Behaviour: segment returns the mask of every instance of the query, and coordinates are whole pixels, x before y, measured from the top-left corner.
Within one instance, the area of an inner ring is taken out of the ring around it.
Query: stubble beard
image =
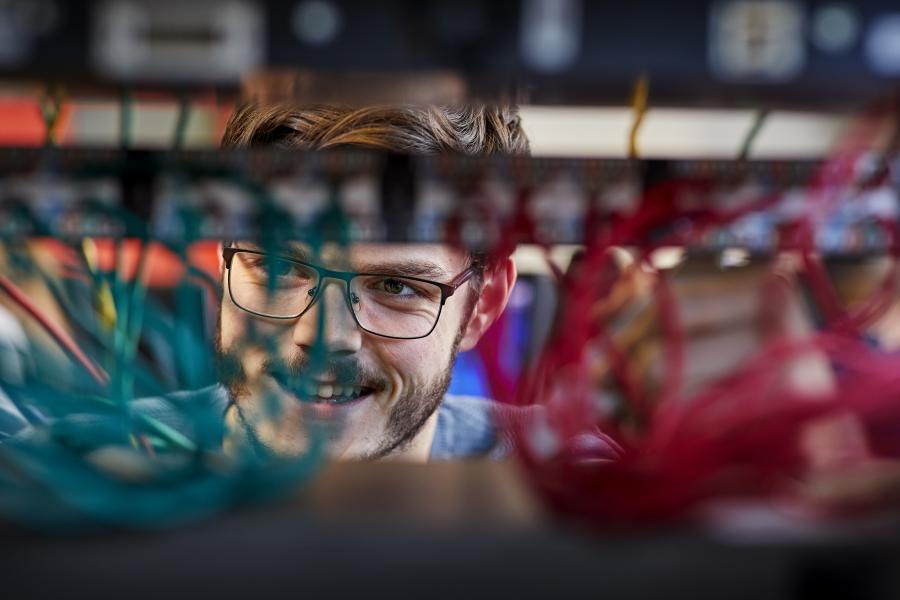
[[[453,366],[465,328],[461,327],[455,339],[448,360],[438,377],[424,389],[408,389],[396,400],[388,418],[383,437],[376,449],[361,456],[361,460],[375,460],[403,450],[412,442],[425,426],[431,416],[438,410],[449,387]],[[241,417],[239,421],[245,429],[245,435],[259,444],[260,439],[247,419],[243,418],[241,409],[251,396],[250,382],[243,368],[239,349],[224,348],[221,339],[221,306],[220,302],[215,341],[216,367],[219,381],[224,385],[228,393],[229,401]],[[357,382],[361,379],[373,382],[380,380],[379,374],[363,368],[352,358],[336,359],[332,369]],[[289,377],[300,377],[309,364],[309,357],[302,356],[280,366]],[[263,366],[263,373],[279,367],[278,360],[266,360]]]

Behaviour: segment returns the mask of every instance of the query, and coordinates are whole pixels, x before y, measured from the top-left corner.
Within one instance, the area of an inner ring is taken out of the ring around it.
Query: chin
[[[388,424],[391,412],[395,407],[397,396],[392,389],[368,390],[364,388],[339,395],[336,399],[334,393],[322,395],[296,394],[287,390],[267,373],[253,380],[235,399],[259,442],[275,454],[286,457],[303,455],[309,451],[311,435],[325,436],[326,452],[331,459],[342,461],[361,461],[388,458],[403,452],[389,444]],[[266,395],[277,399],[280,410],[276,414],[266,415]],[[236,420],[234,426],[242,427]]]

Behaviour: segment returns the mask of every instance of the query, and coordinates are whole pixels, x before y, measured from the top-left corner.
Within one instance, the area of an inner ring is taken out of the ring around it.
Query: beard
[[[413,441],[440,406],[449,387],[452,369],[463,333],[462,328],[454,341],[448,361],[436,378],[423,389],[407,390],[398,397],[391,409],[380,441],[375,449],[364,454],[361,458],[365,460],[379,459],[405,448]],[[341,356],[330,357],[324,364],[305,353],[285,361],[271,355],[263,361],[261,375],[268,375],[290,393],[291,386],[283,383],[325,374],[330,378],[380,390],[386,388],[386,378],[374,370],[363,365],[355,357]],[[253,424],[243,416],[243,404],[253,401],[251,382],[243,367],[240,351],[245,344],[235,344],[238,348],[224,348],[221,339],[221,314],[220,310],[215,339],[216,369],[219,382],[225,386],[229,396],[229,402],[237,412],[245,433],[255,446],[263,446]]]

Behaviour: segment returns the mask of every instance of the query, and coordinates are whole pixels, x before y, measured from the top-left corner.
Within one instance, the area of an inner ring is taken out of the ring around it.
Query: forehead
[[[319,247],[315,248],[303,242],[293,242],[279,246],[275,249],[267,248],[263,242],[235,242],[236,247],[272,251],[305,261],[333,268],[361,271],[417,262],[433,265],[453,276],[467,266],[468,252],[446,244],[383,244],[358,244],[342,245],[334,243],[327,243]]]

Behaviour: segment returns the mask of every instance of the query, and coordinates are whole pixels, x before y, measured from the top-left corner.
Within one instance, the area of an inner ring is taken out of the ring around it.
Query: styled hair
[[[300,150],[318,150],[349,147],[415,154],[459,153],[469,155],[528,154],[530,150],[528,139],[522,128],[518,108],[513,105],[470,105],[452,106],[420,105],[379,105],[357,108],[328,105],[261,104],[250,102],[238,107],[229,118],[221,143],[222,148],[270,147]],[[479,268],[471,284],[479,295],[484,269],[495,270],[506,257],[490,253],[470,253],[470,261]]]
[[[469,105],[450,107],[428,105],[420,106],[406,105],[394,106],[382,105],[358,108],[323,105],[294,106],[285,104],[267,105],[248,103],[237,108],[228,120],[221,144],[223,148],[269,146],[301,150],[316,150],[340,147],[353,147],[415,154],[458,153],[469,155],[526,154],[530,151],[528,140],[522,129],[518,109],[514,106]]]

